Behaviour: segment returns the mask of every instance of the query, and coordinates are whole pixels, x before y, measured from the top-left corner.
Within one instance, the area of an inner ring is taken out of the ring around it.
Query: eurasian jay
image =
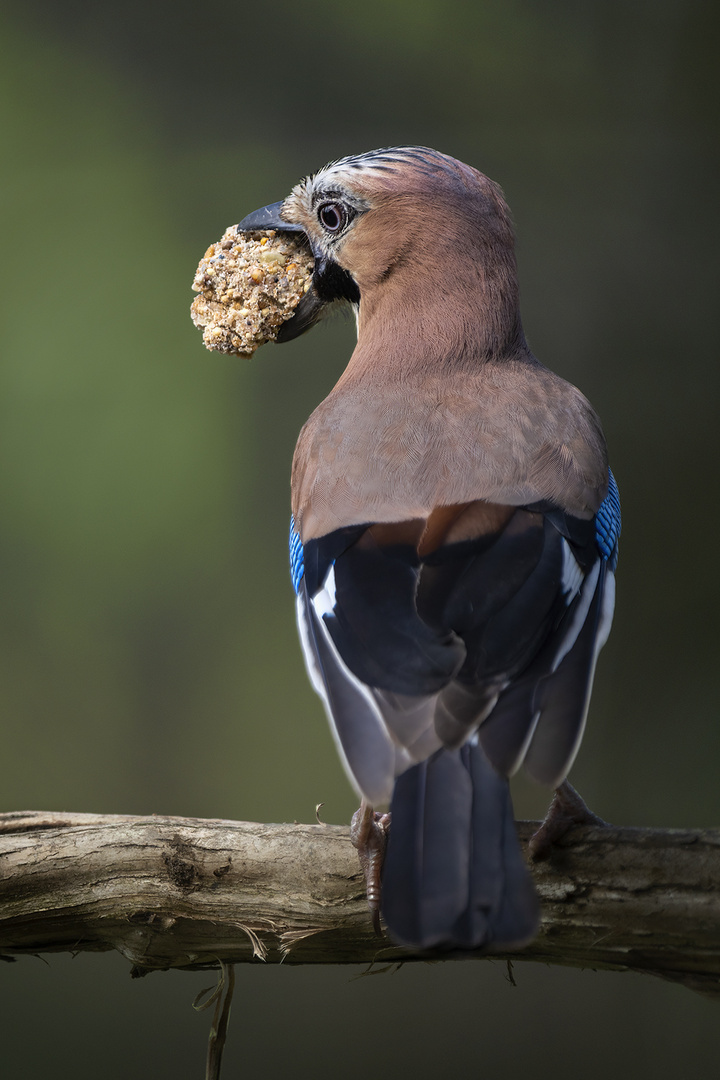
[[[509,211],[498,185],[473,168],[429,148],[400,146],[340,159],[298,184],[287,198],[244,218],[239,231],[274,228],[303,234],[316,259],[311,287],[277,340],[288,341],[313,325],[329,303],[347,301],[356,309],[358,341],[342,377],[300,431],[292,469],[291,565],[300,634],[310,679],[325,704],[341,759],[363,803],[353,831],[366,865],[370,906],[378,904],[377,862],[387,832],[380,900],[381,913],[394,940],[420,948],[494,951],[526,943],[538,929],[538,902],[516,835],[507,779],[522,765],[534,779],[557,789],[567,775],[582,737],[598,651],[609,636],[621,511],[599,420],[582,393],[539,363],[528,347],[520,321],[513,233]]]

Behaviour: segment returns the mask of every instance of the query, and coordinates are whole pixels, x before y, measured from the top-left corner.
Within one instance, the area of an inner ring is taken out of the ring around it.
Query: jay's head
[[[403,320],[426,332],[447,332],[458,319],[464,324],[454,329],[462,336],[481,336],[491,351],[505,347],[520,333],[513,231],[509,211],[499,186],[475,169],[437,151],[420,147],[400,147],[373,151],[334,162],[299,183],[285,200],[263,208],[242,220],[237,230],[277,229],[303,234],[316,259],[312,287],[278,337],[280,342],[294,338],[314,324],[329,304],[342,300],[358,306],[359,333],[376,321]]]

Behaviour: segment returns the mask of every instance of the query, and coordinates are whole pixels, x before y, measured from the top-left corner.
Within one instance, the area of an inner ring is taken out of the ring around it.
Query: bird
[[[513,223],[500,186],[472,166],[425,146],[399,146],[339,158],[297,184],[286,198],[245,216],[237,230],[284,229],[313,251],[312,284],[276,340],[282,344],[306,332],[336,304],[352,305],[357,320],[357,342],[341,377],[300,431],[292,465],[290,555],[300,637],[310,680],[324,703],[341,760],[361,802],[351,830],[365,872],[369,905],[397,944],[434,953],[495,952],[523,947],[539,930],[539,902],[517,837],[508,780],[521,766],[535,780],[562,793],[582,737],[598,653],[608,637],[614,610],[620,503],[599,418],[580,391],[544,366],[529,349],[520,318]]]

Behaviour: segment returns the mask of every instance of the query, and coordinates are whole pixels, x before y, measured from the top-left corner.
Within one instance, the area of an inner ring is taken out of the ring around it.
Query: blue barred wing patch
[[[291,516],[290,523],[289,546],[290,570],[292,583],[295,593],[298,593],[304,573],[304,559],[303,546],[299,535],[295,528],[294,517]]]
[[[596,529],[596,544],[603,559],[610,562],[610,569],[614,570],[617,563],[618,549],[618,542],[621,531],[621,509],[618,489],[613,475],[610,470],[608,494],[597,512],[595,521]]]

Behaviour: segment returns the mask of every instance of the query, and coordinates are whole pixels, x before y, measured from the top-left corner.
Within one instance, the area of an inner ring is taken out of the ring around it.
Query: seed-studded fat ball
[[[207,349],[249,357],[261,345],[276,338],[281,325],[290,318],[310,286],[314,261],[309,249],[292,234],[274,231],[238,233],[237,226],[230,226],[219,241],[209,247],[198,267],[192,287],[198,293],[191,305],[192,320],[203,332],[203,341]]]

